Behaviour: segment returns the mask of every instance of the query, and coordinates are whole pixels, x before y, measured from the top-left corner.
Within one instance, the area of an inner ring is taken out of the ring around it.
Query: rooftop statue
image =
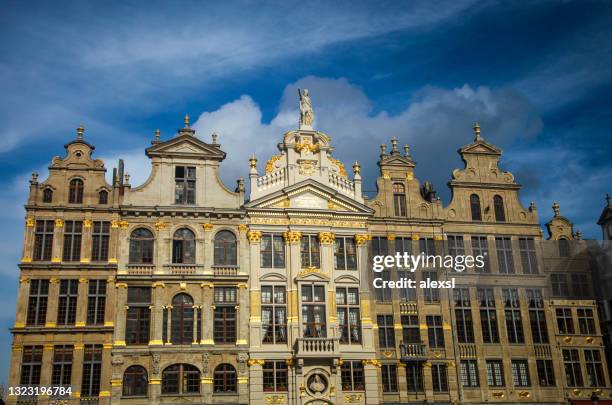
[[[308,89],[300,90],[299,88],[298,91],[300,102],[300,120],[299,124],[300,129],[312,129],[312,125],[315,117]]]

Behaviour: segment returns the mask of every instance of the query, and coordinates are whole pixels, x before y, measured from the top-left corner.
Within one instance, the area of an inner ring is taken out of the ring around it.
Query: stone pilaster
[[[89,281],[87,278],[80,278],[79,280],[77,300],[77,305],[75,325],[77,327],[82,327],[86,326],[87,316],[88,295]]]
[[[245,283],[240,283],[237,287],[238,300],[237,311],[237,338],[236,345],[246,346],[248,345],[249,335],[249,331],[248,327],[249,323],[249,314],[248,302],[249,298],[248,285]]]
[[[292,282],[297,276],[301,269],[300,247],[301,233],[296,231],[288,231],[283,234],[287,250],[286,264],[287,268],[288,278],[287,301],[287,309],[288,341],[292,342],[300,336],[299,315],[299,297],[298,286]]]
[[[264,359],[250,359],[248,362],[249,368],[250,390],[250,401],[253,403],[263,403],[263,370],[262,368],[264,363]],[[289,380],[291,381],[291,377]]]
[[[42,365],[40,379],[40,386],[51,386],[52,367],[53,359],[54,347],[53,343],[44,343],[43,348]]]
[[[213,321],[214,317],[213,302],[213,293],[214,285],[211,283],[202,283],[201,286],[203,290],[202,313],[202,328],[201,339],[200,343],[206,345],[214,345],[213,332]]]
[[[125,283],[115,283],[116,291],[116,295],[117,299],[116,308],[116,322],[114,330],[114,346],[125,346],[126,344],[125,340],[126,328],[127,304],[127,293],[128,285]]]
[[[24,328],[27,320],[27,310],[29,298],[30,283],[30,279],[27,277],[20,277],[19,282],[19,287],[16,314],[15,328]]]
[[[72,392],[72,396],[77,398],[81,396],[82,386],[83,363],[84,359],[84,347],[83,343],[75,343],[74,345],[71,381]]]
[[[162,339],[163,327],[163,313],[164,291],[165,285],[163,282],[157,281],[152,284],[153,294],[152,301],[152,305],[149,307],[151,311],[150,334],[150,338],[149,345],[162,345],[163,343]]]
[[[46,319],[45,323],[45,327],[56,327],[57,323],[58,301],[57,296],[58,298],[59,292],[60,280],[57,278],[51,278],[49,281],[48,301]]]
[[[62,258],[63,239],[64,231],[64,221],[62,218],[58,218],[55,220],[52,254],[51,261],[55,263],[61,262]]]
[[[80,262],[83,263],[88,263],[91,261],[92,247],[92,231],[93,223],[90,218],[85,218],[83,221],[82,236]],[[90,214],[87,215],[90,216]]]
[[[251,348],[260,347],[262,338],[261,315],[261,289],[259,279],[261,274],[260,263],[260,254],[261,246],[260,244],[262,233],[261,231],[250,230],[247,234],[249,242],[250,266],[249,288],[250,300],[250,314],[249,318],[250,332],[250,340],[249,344]]]
[[[116,308],[115,304],[117,293],[115,286],[115,278],[110,276],[107,280],[106,291],[105,313],[104,320],[104,326],[111,327],[115,326],[115,318]]]
[[[31,262],[33,254],[34,247],[35,231],[35,226],[36,222],[34,216],[28,216],[26,219],[26,225],[24,233],[24,241],[22,255],[22,262]]]

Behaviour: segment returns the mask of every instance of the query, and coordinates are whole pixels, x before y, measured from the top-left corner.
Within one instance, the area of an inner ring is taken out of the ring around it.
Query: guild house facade
[[[151,161],[151,172],[144,184],[132,187],[121,161],[107,184],[105,163],[93,157],[94,147],[85,140],[83,127],[66,147],[66,156],[53,158],[47,180],[32,176],[26,210],[24,243],[8,386],[70,387],[69,395],[8,396],[11,404],[362,404],[561,404],[611,400],[612,393],[598,304],[592,292],[592,260],[586,245],[557,205],[543,235],[534,203],[523,208],[514,176],[498,167],[502,150],[486,142],[476,123],[473,142],[458,150],[465,167],[452,171],[452,201],[445,207],[429,182],[418,182],[409,146],[399,147],[397,139],[381,146],[376,195],[364,198],[359,162],[352,164],[352,177],[333,153],[332,137],[313,128],[314,113],[307,89],[300,92],[299,127],[282,135],[277,152],[262,166],[254,155],[249,162],[249,197],[245,200],[245,180],[239,179],[233,192],[218,179],[225,155],[214,133],[208,143],[197,137],[186,116],[183,128],[167,141],[158,132],[145,152]],[[459,273],[443,268],[418,269],[414,274],[394,267],[375,274],[371,270],[372,256],[397,252],[485,256],[485,267]],[[408,278],[444,281],[455,277],[456,289],[373,289],[373,277],[389,280]]]

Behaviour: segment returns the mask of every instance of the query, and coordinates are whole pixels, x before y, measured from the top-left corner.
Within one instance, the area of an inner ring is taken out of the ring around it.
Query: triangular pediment
[[[208,144],[200,140],[196,137],[192,135],[180,135],[170,140],[156,144],[146,150],[146,152],[149,157],[156,156],[165,156],[182,157],[206,159],[223,160],[226,154],[216,145]]]
[[[387,157],[380,161],[380,165],[390,166],[415,167],[416,165],[414,161],[404,156],[398,155],[391,155]]]
[[[315,282],[328,281],[331,279],[323,272],[317,268],[309,268],[303,270],[297,275],[295,279],[301,281],[311,281]]]
[[[488,154],[501,155],[502,151],[498,148],[482,140],[479,140],[471,144],[467,145],[460,149],[460,153],[465,154],[465,153],[484,154]]]

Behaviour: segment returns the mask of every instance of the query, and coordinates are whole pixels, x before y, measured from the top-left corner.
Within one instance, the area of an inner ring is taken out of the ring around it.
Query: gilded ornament
[[[64,222],[63,219],[59,219],[59,218],[55,220],[55,227],[58,228],[62,228],[64,226]]]
[[[396,235],[394,234],[388,234],[387,236],[387,240],[390,241],[394,241],[396,239]]]
[[[288,231],[283,233],[283,236],[286,244],[296,244],[300,242],[301,238],[301,233],[297,231]]]
[[[167,223],[164,222],[160,220],[161,221],[157,221],[154,225],[157,231],[164,229],[167,227]]]
[[[343,177],[347,177],[347,175],[345,167],[342,162],[341,162],[338,160],[331,157],[329,157],[329,161],[333,164],[338,167],[338,171],[339,175]]]
[[[265,364],[265,360],[263,359],[249,359],[247,363],[249,367],[250,366],[257,365],[263,366]]]
[[[391,177],[390,178],[390,173],[387,171],[383,171],[383,179],[390,179]]]
[[[83,227],[86,228],[91,228],[93,224],[93,221],[89,219],[85,219],[83,222]]]
[[[32,217],[27,217],[26,220],[26,227],[34,227],[35,223],[35,219]]]
[[[267,174],[271,173],[274,169],[274,165],[277,161],[281,159],[282,155],[274,155],[267,161],[265,171],[266,175]]]
[[[344,400],[348,403],[356,403],[361,402],[362,395],[360,394],[352,394],[348,395],[345,395]]]
[[[285,403],[285,397],[281,395],[274,395],[272,396],[267,396],[266,399],[266,403],[269,404],[281,404]]]
[[[299,153],[303,150],[307,151],[308,152],[315,153],[319,151],[319,146],[320,145],[311,143],[307,138],[304,142],[299,142],[294,144],[294,149]]]
[[[335,234],[331,232],[320,232],[318,236],[319,240],[321,244],[333,244],[335,240]]]
[[[202,224],[203,229],[206,231],[211,231],[213,229],[214,225],[211,223],[206,223]]]
[[[245,232],[249,229],[248,228],[245,224],[239,224],[238,227],[238,231],[241,233]]]

